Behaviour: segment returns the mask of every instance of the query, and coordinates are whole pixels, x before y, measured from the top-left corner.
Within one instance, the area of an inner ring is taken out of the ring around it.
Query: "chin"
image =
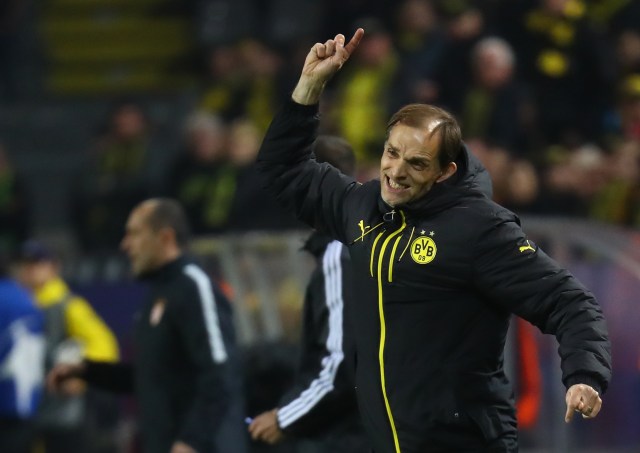
[[[394,207],[394,202],[391,200],[389,200],[389,197],[383,192],[382,191],[381,196],[382,200],[388,205],[392,207]]]

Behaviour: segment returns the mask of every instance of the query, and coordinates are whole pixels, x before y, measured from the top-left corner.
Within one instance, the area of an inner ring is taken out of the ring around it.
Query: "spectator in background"
[[[34,420],[41,397],[44,374],[44,360],[45,342],[43,333],[44,323],[42,314],[35,305],[28,293],[8,276],[4,256],[0,263],[0,450],[4,453],[31,453],[36,435]]]
[[[240,117],[249,118],[264,133],[274,110],[276,101],[281,94],[282,86],[281,78],[283,65],[282,58],[276,50],[264,42],[256,39],[248,38],[233,44],[215,46],[210,52],[208,66],[209,74],[200,104],[202,110],[221,117],[228,122]]]
[[[572,148],[567,148],[559,146],[552,146],[546,152],[546,162],[541,174],[540,195],[537,201],[538,209],[547,214],[554,215],[588,217],[591,203],[593,198],[607,183],[609,172],[606,156],[602,149],[592,144],[587,144]]]
[[[584,3],[590,20],[598,30],[606,32],[608,36],[615,36],[619,34],[621,30],[625,30],[634,28],[640,31],[640,2],[634,1],[624,1],[612,2],[609,0],[589,0]]]
[[[168,199],[151,199],[143,202],[133,209],[127,222],[122,248],[128,254],[134,276],[150,285],[150,291],[136,319],[135,358],[132,364],[107,362],[87,359],[78,365],[59,365],[48,374],[48,386],[57,390],[71,378],[80,378],[92,385],[116,392],[135,393],[140,410],[140,427],[144,453],[208,453],[227,450],[214,446],[217,431],[227,422],[242,429],[242,419],[229,413],[230,402],[234,400],[234,389],[242,384],[235,366],[234,335],[229,302],[201,268],[185,255],[189,234],[188,222],[181,206],[175,201]],[[233,451],[243,453],[242,436],[231,439],[217,439],[221,446],[234,445]]]
[[[0,142],[0,253],[7,253],[19,245],[28,235],[29,227],[28,202],[23,179],[13,166],[5,149]]]
[[[206,55],[204,87],[201,96],[199,109],[220,117],[225,121],[229,121],[243,114],[242,106],[246,88],[246,75],[237,44],[221,44],[211,48]]]
[[[85,299],[73,293],[60,274],[60,266],[51,250],[42,243],[34,240],[24,242],[19,251],[17,270],[17,275],[20,282],[31,291],[38,306],[44,313],[46,342],[46,365],[47,371],[60,364],[79,364],[83,359],[111,362],[117,361],[119,354],[117,341],[114,335]],[[87,403],[84,384],[78,380],[70,380],[65,383],[64,395],[46,394],[38,413],[37,420],[39,438],[43,441],[46,453],[88,452],[90,440],[86,438],[87,426],[87,411],[91,410]]]
[[[640,72],[631,74],[622,81],[620,90],[619,114],[620,122],[620,135],[623,140],[631,140],[640,142]]]
[[[629,140],[615,146],[611,154],[604,158],[604,166],[606,170],[605,182],[594,195],[590,203],[589,216],[597,220],[637,228],[640,224],[640,141]]]
[[[319,232],[313,232],[303,248],[317,259],[317,266],[310,278],[307,288],[303,309],[303,329],[296,378],[294,384],[281,399],[278,407],[257,416],[248,428],[253,438],[271,444],[279,443],[285,436],[292,436],[300,440],[300,453],[322,453],[326,452],[365,453],[371,450],[365,437],[359,418],[355,396],[353,370],[355,358],[355,349],[352,325],[353,317],[351,301],[356,296],[348,251],[340,242],[332,240]],[[349,144],[343,139],[333,136],[319,136],[314,145],[314,153],[319,163],[326,162],[348,175],[355,174],[355,157]]]
[[[281,96],[283,88],[281,82],[283,66],[282,58],[275,49],[264,42],[257,40],[250,39],[243,42],[240,47],[243,67],[246,68],[248,77],[245,95],[243,116],[252,121],[261,133],[265,132],[275,111],[277,103]]]
[[[184,138],[185,148],[176,159],[167,178],[168,194],[179,201],[184,207],[194,234],[199,235],[223,232],[227,227],[232,202],[236,188],[236,173],[233,166],[229,164],[228,147],[228,132],[227,127],[220,118],[207,112],[202,111],[194,113],[187,118],[184,128]]]
[[[603,118],[612,101],[611,87],[615,73],[615,64],[609,59],[613,53],[601,33],[594,28],[588,19],[585,2],[578,0],[538,0],[529,8],[525,8],[509,20],[505,17],[502,24],[505,37],[514,47],[519,59],[520,77],[531,86],[532,93],[537,105],[537,120],[546,143],[557,143],[574,147],[585,141],[597,139],[603,130]],[[520,2],[505,2],[521,6]]]
[[[532,109],[525,97],[525,93],[513,78],[515,67],[515,56],[511,47],[506,41],[496,37],[485,37],[476,43],[471,52],[472,81],[461,94],[460,104],[452,105],[452,109],[460,119],[463,134],[467,138],[481,138],[494,145],[505,147],[513,153],[521,156],[526,155],[528,150],[526,147],[530,140],[525,140],[525,128],[533,126],[527,122],[526,113]]]
[[[446,40],[443,28],[440,23],[440,19],[432,0],[406,0],[400,4],[396,14],[394,33],[394,40],[399,56],[399,68],[394,83],[391,110],[395,110],[401,106],[413,102],[434,102],[438,96],[438,89],[435,77],[442,62]]]
[[[74,202],[76,229],[83,246],[89,250],[107,250],[116,247],[121,235],[122,227],[131,208],[146,196],[151,182],[149,172],[150,164],[150,138],[148,120],[140,105],[131,101],[126,101],[117,105],[109,115],[107,129],[91,152],[88,166],[81,169],[82,173],[78,179],[79,183],[74,190]]]
[[[526,160],[515,157],[504,148],[490,145],[485,140],[471,139],[467,143],[473,154],[477,156],[490,174],[493,185],[493,194],[492,199],[511,210],[519,214],[535,208],[539,194],[539,178],[536,170],[532,163]]]
[[[464,0],[453,2],[445,0],[438,0],[437,3],[440,14],[445,25],[446,40],[443,52],[445,56],[439,66],[436,77],[438,97],[435,103],[450,109],[455,105],[461,105],[461,98],[472,81],[472,72],[470,55],[475,44],[487,33],[485,16],[475,1],[471,0]]]
[[[27,6],[29,0],[5,0],[0,5],[0,101],[14,100],[17,96],[17,88],[18,83],[15,69],[16,63],[19,59],[17,48],[18,30],[20,29],[21,21]]]
[[[618,68],[618,76],[619,80],[623,80],[627,76],[640,73],[640,29],[632,29],[630,28],[620,31],[615,40],[616,60]]]
[[[332,111],[338,134],[343,137],[353,146],[358,162],[364,165],[376,160],[378,155],[377,144],[384,139],[384,126],[391,100],[390,91],[398,69],[398,57],[394,49],[391,34],[380,20],[369,17],[360,19],[357,23],[366,27],[368,32],[361,45],[361,51],[354,58],[353,65],[347,68],[343,78],[339,79],[335,88],[335,96]]]

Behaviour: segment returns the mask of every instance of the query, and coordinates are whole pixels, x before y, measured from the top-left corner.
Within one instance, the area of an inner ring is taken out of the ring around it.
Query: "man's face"
[[[33,291],[37,290],[40,288],[51,279],[57,276],[57,266],[52,261],[46,260],[39,260],[35,261],[24,261],[18,264],[16,271],[16,277],[21,284]]]
[[[151,206],[144,204],[132,210],[126,225],[125,235],[120,246],[128,255],[131,265],[132,271],[135,276],[139,276],[155,269],[161,265],[160,254],[162,247],[160,232],[154,231],[150,226],[148,222],[148,218],[152,208]]]
[[[423,197],[431,188],[435,182],[439,182],[449,177],[455,170],[455,164],[449,164],[454,168],[441,169],[437,156],[440,143],[440,139],[438,135],[432,137],[428,135],[435,125],[434,123],[427,128],[415,128],[399,123],[391,129],[381,160],[380,178],[381,184],[381,194],[384,201],[392,207],[403,205]]]

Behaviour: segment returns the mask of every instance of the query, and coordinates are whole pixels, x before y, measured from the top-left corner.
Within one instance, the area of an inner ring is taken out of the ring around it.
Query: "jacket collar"
[[[189,261],[185,255],[182,255],[174,260],[167,263],[152,271],[142,274],[139,278],[140,280],[157,281],[165,281],[173,276],[177,272],[185,266]]]
[[[480,197],[486,196],[491,198],[492,194],[491,180],[487,171],[478,159],[464,146],[455,162],[458,168],[455,174],[441,183],[436,183],[424,197],[401,206],[396,207],[412,217],[438,213],[459,203],[463,195],[470,195]],[[385,220],[394,223],[400,221],[400,217],[393,214],[395,210],[385,202],[380,195],[378,199],[378,207]]]

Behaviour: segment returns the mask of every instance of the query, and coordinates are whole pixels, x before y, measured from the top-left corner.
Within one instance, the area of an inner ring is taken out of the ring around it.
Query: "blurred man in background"
[[[184,255],[190,233],[182,205],[171,199],[152,199],[143,202],[133,209],[127,222],[122,247],[129,257],[134,276],[150,285],[150,291],[136,319],[135,338],[135,360],[133,364],[111,363],[87,359],[78,365],[61,365],[53,369],[47,378],[49,386],[57,390],[70,378],[82,378],[90,384],[112,391],[135,394],[139,403],[141,439],[145,453],[180,453],[243,452],[242,438],[229,441],[223,450],[214,446],[216,433],[223,423],[233,421],[227,412],[233,395],[229,372],[232,368],[234,335],[229,303],[201,268]],[[241,427],[239,416],[236,424]]]
[[[0,257],[0,291],[0,451],[4,453],[30,453],[35,437],[35,430],[33,422],[41,396],[44,373],[44,350],[45,342],[43,333],[44,325],[43,315],[36,306],[27,292],[11,279],[7,275],[4,259]]]
[[[300,439],[299,451],[307,453],[337,452],[354,453],[370,451],[360,421],[355,397],[353,371],[355,355],[351,324],[350,303],[355,295],[351,265],[347,249],[338,241],[334,241],[320,232],[314,232],[307,240],[304,249],[316,258],[317,264],[308,284],[303,309],[303,328],[300,355],[297,374],[294,385],[281,400],[279,407],[258,415],[248,428],[252,438],[271,444],[279,443],[287,434]],[[349,175],[353,175],[355,170],[355,156],[351,147],[344,139],[332,136],[319,136],[314,145],[314,153],[318,162],[326,162]]]
[[[119,354],[117,341],[113,333],[85,299],[73,293],[60,274],[60,264],[51,249],[39,241],[29,240],[24,243],[19,252],[17,267],[17,276],[21,283],[31,291],[38,307],[43,311],[45,318],[46,350],[46,367],[48,371],[60,363],[78,364],[84,358],[97,361],[114,362],[118,360]],[[37,421],[39,436],[44,443],[46,453],[84,452],[90,447],[86,435],[87,424],[85,384],[78,380],[71,380],[65,383],[64,395],[46,394],[39,411]]]

